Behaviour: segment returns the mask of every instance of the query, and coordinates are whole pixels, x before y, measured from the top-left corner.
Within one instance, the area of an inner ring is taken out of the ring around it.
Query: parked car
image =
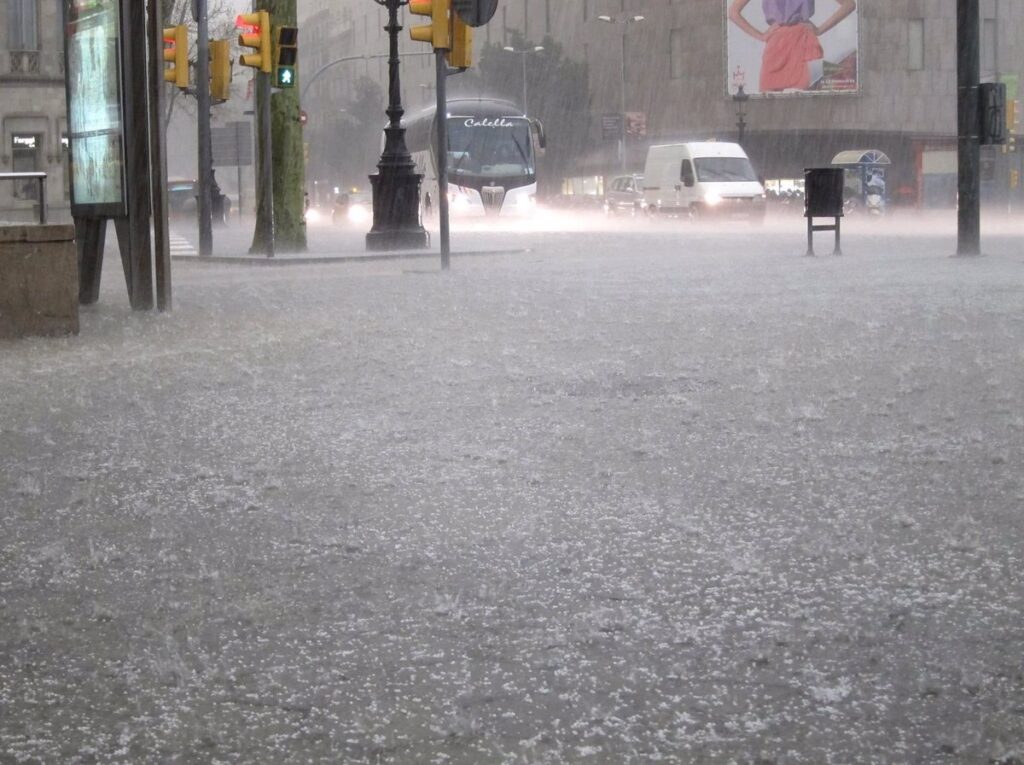
[[[168,212],[171,217],[177,217],[196,214],[198,203],[197,199],[198,191],[196,181],[189,179],[170,179],[167,185],[167,200]],[[229,217],[232,206],[232,200],[226,195],[214,192],[211,197],[211,214],[213,223],[218,224],[226,223]],[[215,190],[219,193],[219,187]]]
[[[191,179],[170,179],[167,185],[167,203],[169,214],[174,215],[195,214],[197,205],[195,181]]]
[[[634,215],[647,210],[647,203],[644,197],[643,185],[644,175],[633,174],[611,178],[605,195],[604,208],[608,215],[625,214]]]

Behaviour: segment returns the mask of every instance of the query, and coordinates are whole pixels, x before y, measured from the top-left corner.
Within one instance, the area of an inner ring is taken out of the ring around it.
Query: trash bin
[[[843,204],[844,170],[840,168],[810,168],[805,170],[805,217],[809,218],[818,217],[830,217],[837,218],[843,216]]]

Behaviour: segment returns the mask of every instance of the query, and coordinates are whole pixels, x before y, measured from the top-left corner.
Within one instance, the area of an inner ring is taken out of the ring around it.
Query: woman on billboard
[[[765,43],[760,72],[760,91],[808,90],[811,85],[810,62],[822,60],[824,54],[819,38],[853,13],[856,8],[856,0],[828,0],[838,7],[820,26],[813,23],[812,18],[815,13],[815,0],[762,0],[766,29],[760,30],[743,15],[751,0],[733,0],[729,9],[729,19],[741,30],[754,39]]]

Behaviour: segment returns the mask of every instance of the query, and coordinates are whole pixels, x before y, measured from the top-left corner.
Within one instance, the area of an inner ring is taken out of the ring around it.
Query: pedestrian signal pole
[[[240,56],[240,61],[243,65],[256,69],[257,90],[259,146],[261,150],[259,159],[258,210],[257,218],[263,221],[264,227],[261,238],[267,258],[274,257],[274,240],[271,115],[271,86],[270,77],[273,67],[271,39],[271,19],[268,11],[257,11],[239,15],[235,26],[248,30],[239,35],[239,45],[244,48],[251,48],[253,52]]]

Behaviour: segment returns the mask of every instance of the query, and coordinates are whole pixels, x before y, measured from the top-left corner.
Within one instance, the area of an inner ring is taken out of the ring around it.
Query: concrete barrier
[[[79,282],[75,230],[73,225],[0,225],[0,338],[77,334],[79,330],[79,314],[78,310]]]

